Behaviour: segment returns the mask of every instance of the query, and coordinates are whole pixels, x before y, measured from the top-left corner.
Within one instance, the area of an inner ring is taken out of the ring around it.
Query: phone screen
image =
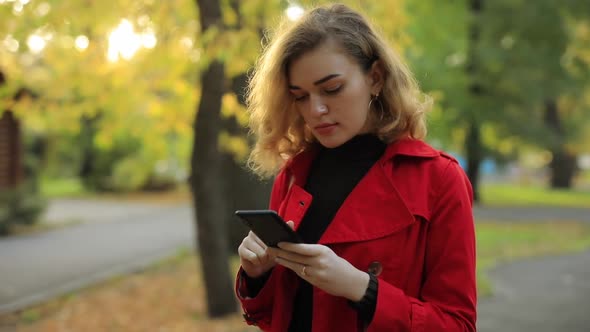
[[[234,213],[242,220],[242,222],[247,226],[269,247],[277,247],[278,242],[286,242],[301,243],[302,241],[296,232],[290,228],[282,218],[273,210],[239,210]]]

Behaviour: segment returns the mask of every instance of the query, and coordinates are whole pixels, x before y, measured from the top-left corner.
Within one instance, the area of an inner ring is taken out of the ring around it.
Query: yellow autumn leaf
[[[230,135],[226,132],[222,132],[219,137],[219,146],[222,151],[225,151],[233,155],[235,160],[238,162],[241,162],[245,161],[249,152],[249,147],[247,141],[244,137],[238,136],[234,136]]]

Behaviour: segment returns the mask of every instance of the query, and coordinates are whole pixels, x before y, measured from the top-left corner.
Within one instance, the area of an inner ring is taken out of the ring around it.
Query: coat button
[[[368,268],[368,272],[374,274],[372,275],[378,276],[380,275],[383,269],[382,264],[378,261],[374,261],[370,263]]]

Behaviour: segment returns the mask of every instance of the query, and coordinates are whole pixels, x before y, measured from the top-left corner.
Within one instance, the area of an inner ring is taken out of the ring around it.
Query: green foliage
[[[226,32],[213,31],[202,36],[198,24],[198,9],[193,0],[164,1],[126,0],[114,2],[53,0],[44,2],[29,1],[20,11],[15,10],[16,2],[3,2],[0,7],[0,68],[6,75],[8,83],[0,88],[0,110],[13,107],[28,131],[48,137],[49,151],[45,165],[47,175],[72,176],[78,175],[88,152],[96,155],[96,175],[86,181],[91,187],[127,190],[177,181],[189,168],[195,106],[200,98],[199,72],[214,58],[225,59],[228,84],[230,79],[249,70],[260,52],[264,33],[280,19],[291,2],[258,0],[240,1],[221,1]],[[481,42],[477,49],[481,70],[478,80],[484,83],[487,96],[474,103],[468,94],[467,57],[467,28],[471,18],[465,1],[342,1],[365,12],[410,64],[423,88],[435,98],[435,107],[429,118],[430,141],[441,147],[461,151],[469,119],[476,118],[481,125],[486,154],[506,159],[514,156],[522,142],[546,147],[550,137],[542,119],[542,102],[549,97],[557,99],[564,122],[567,148],[576,152],[589,151],[590,105],[590,51],[589,7],[573,0],[560,1],[540,0],[533,3],[506,0],[484,1]],[[154,48],[141,47],[129,58],[108,59],[109,37],[124,18],[132,25],[136,34],[152,35],[157,39]],[[239,159],[247,155],[247,141],[233,133],[220,137],[220,145]],[[236,118],[242,126],[246,121],[245,110],[228,91],[223,101],[223,115]],[[37,100],[23,99],[15,105],[10,97],[24,85],[38,94]],[[34,35],[45,39],[45,48],[39,53],[29,51],[26,40]],[[76,37],[88,37],[88,48],[76,48]],[[85,127],[83,118],[100,118],[91,128]],[[157,165],[174,165],[175,171],[159,172]],[[299,1],[305,7],[329,1]],[[120,147],[124,139],[132,140],[133,148]]]
[[[416,1],[407,3],[407,10],[410,17],[408,31],[413,42],[406,52],[412,68],[423,89],[434,98],[435,104],[432,112],[429,116],[429,135],[432,141],[448,149],[461,151],[466,133],[466,127],[470,118],[480,113],[473,110],[469,101],[468,88],[469,78],[466,73],[466,67],[469,60],[467,52],[467,38],[469,19],[467,4],[463,2]]]
[[[407,10],[410,17],[408,31],[413,42],[407,50],[408,57],[416,74],[424,89],[435,97],[436,105],[430,117],[430,132],[433,140],[453,149],[459,149],[465,139],[465,127],[468,119],[476,119],[483,129],[483,138],[487,155],[508,157],[517,152],[518,145],[525,141],[545,148],[552,135],[543,121],[543,103],[550,98],[558,99],[568,144],[574,151],[587,151],[590,146],[582,144],[590,118],[588,98],[590,70],[589,52],[590,28],[587,21],[590,16],[590,7],[582,5],[580,1],[559,1],[543,0],[532,2],[505,0],[484,1],[482,17],[470,17],[467,2],[416,1],[407,3]],[[474,80],[482,84],[484,93],[478,100],[470,100],[468,85],[467,33],[470,20],[477,20],[481,29],[480,40],[475,53],[479,70]]]
[[[54,0],[42,3],[30,2],[18,9],[14,2],[0,4],[0,40],[9,40],[16,48],[0,48],[0,67],[6,74],[8,82],[0,91],[0,96],[9,96],[21,86],[31,87],[39,96],[34,100],[23,100],[15,104],[2,97],[0,108],[14,108],[27,130],[46,136],[50,143],[46,166],[49,175],[70,176],[83,172],[88,189],[129,190],[140,187],[161,187],[187,173],[192,137],[192,126],[200,88],[199,72],[213,58],[223,59],[227,65],[227,79],[248,71],[261,51],[261,40],[266,30],[277,23],[288,3],[281,1],[222,1],[223,19],[229,28],[221,34],[212,29],[205,36],[199,32],[197,7],[193,0],[163,1],[125,0],[114,3],[95,0],[76,2]],[[389,1],[381,4],[367,1],[362,7],[397,45],[404,43],[402,30],[405,20],[400,1]],[[141,47],[129,58],[108,59],[113,30],[126,19],[137,34],[152,34],[157,40],[154,48]],[[240,160],[245,154],[246,141],[237,137],[221,137],[221,143]],[[233,100],[225,98],[224,109],[243,124],[246,111]],[[45,40],[45,47],[39,52],[30,52],[27,42],[32,35]],[[156,165],[173,164],[177,172],[159,172]],[[85,36],[89,42],[86,48],[77,47],[76,39]],[[122,146],[121,133],[132,141],[133,149]],[[88,154],[93,156],[92,166],[86,164]],[[85,119],[96,119],[90,127],[85,124]],[[358,1],[347,1],[358,8]],[[139,167],[135,173],[131,167]]]
[[[129,165],[130,155],[137,156],[136,164],[147,164],[136,173],[147,173],[145,186],[169,181],[170,177],[159,174],[153,170],[154,165],[172,160],[182,170],[187,170],[192,134],[191,126],[197,97],[196,88],[200,55],[194,0],[155,2],[136,0],[125,0],[112,3],[100,1],[70,2],[66,1],[30,2],[17,13],[12,2],[0,3],[0,40],[7,38],[17,43],[19,49],[0,48],[0,69],[7,75],[7,84],[0,91],[1,100],[0,108],[12,107],[23,121],[26,129],[46,136],[50,142],[47,167],[52,175],[76,175],[85,155],[98,151],[96,170],[99,174],[86,181],[93,188],[106,188],[104,177],[111,176],[114,169],[118,169],[116,179],[122,179],[126,166],[116,166],[120,160]],[[124,18],[133,25],[135,35],[150,34],[156,41],[155,48],[140,47],[130,59],[123,58],[113,61],[108,58],[111,34]],[[15,105],[3,96],[10,96],[21,86],[31,87],[39,96],[36,100],[23,100]],[[123,156],[118,153],[121,149],[113,143],[122,132],[127,133],[133,142],[141,142]],[[38,53],[28,51],[27,40],[32,34],[45,39],[46,47]],[[89,42],[87,49],[76,48],[75,41],[80,36],[86,36]],[[90,128],[84,126],[84,118],[95,118],[98,114],[100,119]],[[130,188],[128,182],[120,187]]]
[[[482,74],[488,93],[487,104],[503,111],[499,112],[492,112],[495,125],[505,134],[516,135],[539,146],[548,148],[565,144],[568,145],[580,140],[583,128],[590,122],[588,111],[590,104],[584,101],[583,95],[590,84],[590,66],[579,61],[579,54],[571,51],[573,46],[578,44],[581,37],[571,31],[580,22],[584,22],[590,15],[590,7],[580,5],[579,1],[556,1],[543,0],[532,3],[502,0],[491,2],[487,5],[483,19],[484,25],[483,43],[480,53],[485,69]],[[564,132],[557,137],[555,131],[548,127],[545,118],[545,103],[549,100],[556,100]]]
[[[91,146],[86,149],[86,163],[88,167],[82,175],[84,186],[88,189],[94,191],[127,191],[172,189],[178,180],[176,175],[182,170],[177,167],[171,167],[161,160],[158,153],[143,148],[142,136],[134,136],[124,132],[120,132],[107,144],[101,144],[97,136]],[[173,161],[169,159],[168,164]]]
[[[100,191],[113,190],[118,187],[125,188],[130,185],[115,183],[111,178],[118,163],[124,160],[129,155],[133,154],[140,144],[137,140],[123,136],[108,145],[101,146],[92,145],[87,152],[89,155],[88,167],[82,176],[83,182],[87,189]],[[138,173],[142,172],[140,169]]]
[[[142,156],[130,155],[114,164],[111,175],[106,178],[107,187],[103,189],[121,192],[141,191],[142,190],[151,191],[170,190],[177,186],[178,180],[175,169],[166,167],[162,170],[158,171],[157,167],[150,158],[142,158]]]
[[[31,225],[37,222],[40,215],[45,208],[46,202],[37,195],[30,184],[24,184],[14,190],[7,190],[0,192],[0,235],[4,235],[8,234],[14,225]]]
[[[142,185],[146,183],[151,170],[146,168],[142,162],[136,158],[131,157],[127,157],[116,164],[113,170],[110,183],[111,187],[114,189],[122,191],[135,191],[141,188]]]

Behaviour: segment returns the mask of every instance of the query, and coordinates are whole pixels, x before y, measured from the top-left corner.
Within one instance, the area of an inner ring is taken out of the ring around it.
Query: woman
[[[241,267],[236,284],[236,292],[245,312],[246,321],[266,331],[476,331],[475,245],[471,186],[455,159],[430,147],[421,140],[426,133],[424,116],[429,107],[407,67],[361,15],[342,5],[315,8],[276,33],[258,63],[250,85],[249,97],[250,125],[258,140],[250,158],[252,170],[263,176],[276,175],[269,207],[277,211],[304,239],[304,244],[281,243],[278,248],[268,248],[251,232],[239,247]]]

